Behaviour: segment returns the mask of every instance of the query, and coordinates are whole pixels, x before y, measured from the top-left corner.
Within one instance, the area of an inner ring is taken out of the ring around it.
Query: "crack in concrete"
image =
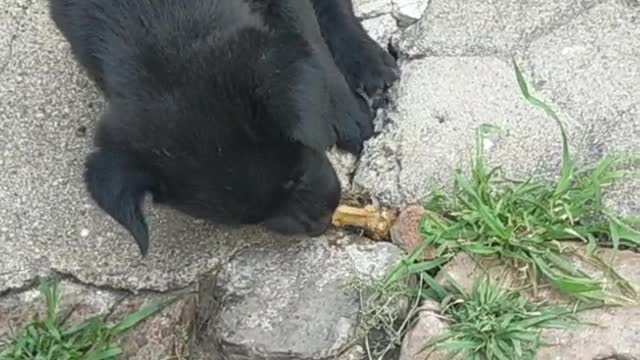
[[[53,270],[50,275],[40,277],[36,277],[26,282],[23,286],[9,289],[0,293],[0,301],[5,298],[12,296],[16,296],[29,291],[35,290],[40,285],[43,280],[51,280],[62,281],[79,286],[90,291],[104,291],[113,295],[117,298],[104,315],[106,320],[122,303],[128,299],[139,297],[154,297],[173,294],[178,295],[183,295],[196,294],[197,290],[194,284],[190,284],[184,288],[174,289],[167,291],[154,291],[150,290],[134,291],[127,289],[122,289],[106,286],[95,285],[81,280],[75,276],[68,273]]]
[[[405,197],[403,187],[401,182],[403,170],[401,145],[399,145],[395,155],[395,162],[397,167],[397,171],[396,175],[395,180],[396,185],[395,186],[398,192],[399,199],[397,199],[397,202],[400,203],[404,202]]]
[[[56,269],[52,269],[53,277],[62,280],[81,286],[98,290],[106,291],[114,293],[120,293],[133,295],[137,296],[142,295],[159,295],[183,291],[192,288],[196,282],[192,282],[184,286],[172,288],[166,291],[162,291],[144,288],[135,290],[107,285],[100,285],[88,282],[69,272],[63,271]]]
[[[15,40],[17,37],[17,35],[13,34],[10,39],[9,41],[8,48],[8,53],[6,59],[2,65],[0,65],[0,77],[2,77],[7,69],[13,57],[13,44]]]
[[[546,26],[536,28],[530,35],[523,35],[522,40],[522,49],[523,53],[528,53],[531,46],[534,42],[542,38],[551,34],[559,29],[564,27],[578,20],[595,8],[602,4],[607,2],[607,0],[599,0],[591,4],[586,4],[582,10],[568,16],[564,19],[560,19],[559,21],[551,23]]]
[[[237,245],[226,258],[208,272],[199,276],[189,283],[182,285],[171,286],[166,290],[157,290],[149,288],[135,289],[93,283],[82,279],[78,276],[68,271],[62,270],[49,265],[42,273],[31,278],[23,281],[21,286],[13,287],[0,291],[0,300],[5,297],[22,293],[34,289],[44,280],[52,280],[63,281],[87,288],[97,290],[105,291],[117,294],[124,294],[132,296],[154,296],[168,294],[178,293],[194,289],[200,282],[203,276],[216,276],[224,266],[233,260],[240,251],[251,246],[251,244]],[[0,276],[15,274],[19,272],[8,271],[0,274]]]
[[[389,15],[393,16],[391,12],[380,12],[382,13],[377,13],[369,15],[357,16],[357,19],[361,22],[367,20],[377,19],[378,18]]]
[[[49,276],[41,277],[38,276],[30,280],[24,281],[24,284],[21,286],[11,288],[0,291],[0,300],[5,297],[8,297],[13,295],[17,295],[33,289],[39,284],[41,280]]]
[[[99,285],[84,281],[75,275],[67,272],[54,269],[50,269],[49,274],[42,276],[37,276],[29,280],[26,280],[22,286],[11,288],[0,292],[0,299],[8,296],[20,294],[34,289],[43,281],[47,280],[64,281],[89,289],[104,291],[116,294],[120,294],[128,296],[154,296],[181,292],[193,288],[195,282],[189,284],[183,287],[173,288],[168,291],[158,291],[150,289],[134,290],[123,288],[114,287],[106,285]]]

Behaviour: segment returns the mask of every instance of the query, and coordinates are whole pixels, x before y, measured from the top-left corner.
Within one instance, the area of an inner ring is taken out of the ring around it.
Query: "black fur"
[[[377,92],[394,80],[395,62],[366,35],[353,13],[350,0],[50,0],[52,18],[71,45],[73,54],[109,100],[109,106],[98,126],[95,142],[98,149],[87,158],[85,178],[89,192],[98,205],[132,233],[143,255],[148,252],[149,234],[141,207],[145,194],[151,193],[155,202],[165,204],[189,214],[223,223],[263,223],[273,230],[287,234],[305,233],[316,236],[326,230],[340,197],[340,183],[324,152],[334,145],[357,154],[372,133],[371,112],[355,95],[355,91]]]

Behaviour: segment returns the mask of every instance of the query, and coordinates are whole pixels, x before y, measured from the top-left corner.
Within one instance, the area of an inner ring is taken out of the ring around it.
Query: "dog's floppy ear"
[[[122,152],[111,151],[102,149],[93,153],[88,157],[86,162],[85,181],[89,192],[91,196],[101,208],[128,230],[135,240],[143,256],[147,255],[149,244],[149,233],[145,218],[141,208],[145,193],[155,187],[153,177],[143,170],[136,166],[135,161]]]

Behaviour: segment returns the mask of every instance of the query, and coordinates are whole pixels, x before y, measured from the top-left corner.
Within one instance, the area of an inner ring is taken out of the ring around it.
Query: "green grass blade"
[[[114,335],[120,335],[143,322],[149,318],[161,312],[168,306],[175,302],[178,299],[173,299],[169,301],[151,304],[132,314],[114,326],[111,330]]]
[[[114,360],[124,353],[119,347],[112,346],[104,350],[86,356],[81,360]]]
[[[555,120],[561,131],[563,153],[562,158],[563,162],[560,179],[555,190],[554,195],[558,196],[564,194],[569,189],[573,176],[574,168],[570,153],[567,133],[562,122],[552,109],[542,101],[531,95],[523,75],[514,58],[513,60],[513,64],[520,89],[522,94],[530,104],[543,110],[551,117]]]
[[[640,245],[640,232],[632,228],[611,214],[606,214],[609,219],[609,227],[614,248],[617,250],[619,248],[620,240],[627,240],[631,242],[636,245]]]

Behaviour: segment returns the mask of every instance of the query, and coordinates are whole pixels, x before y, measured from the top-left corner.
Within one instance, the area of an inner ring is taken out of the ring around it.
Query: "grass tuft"
[[[58,283],[43,282],[40,287],[41,292],[46,299],[46,316],[43,320],[36,314],[31,322],[24,328],[13,342],[0,352],[0,360],[116,360],[124,352],[117,344],[118,338],[137,326],[147,319],[159,313],[173,301],[149,305],[136,312],[114,325],[110,326],[101,318],[95,317],[73,326],[65,325],[68,316],[60,316],[60,296]]]
[[[425,346],[423,350],[447,352],[451,358],[458,356],[463,359],[478,360],[496,359],[500,360],[523,359],[534,359],[539,348],[546,344],[541,337],[542,329],[567,328],[580,324],[574,317],[574,310],[566,308],[546,306],[530,303],[525,296],[518,292],[508,291],[500,284],[495,284],[483,279],[476,281],[473,290],[468,295],[453,279],[449,279],[449,287],[443,287],[432,278],[426,278],[431,285],[426,295],[438,302],[449,325],[445,333],[430,340]]]

